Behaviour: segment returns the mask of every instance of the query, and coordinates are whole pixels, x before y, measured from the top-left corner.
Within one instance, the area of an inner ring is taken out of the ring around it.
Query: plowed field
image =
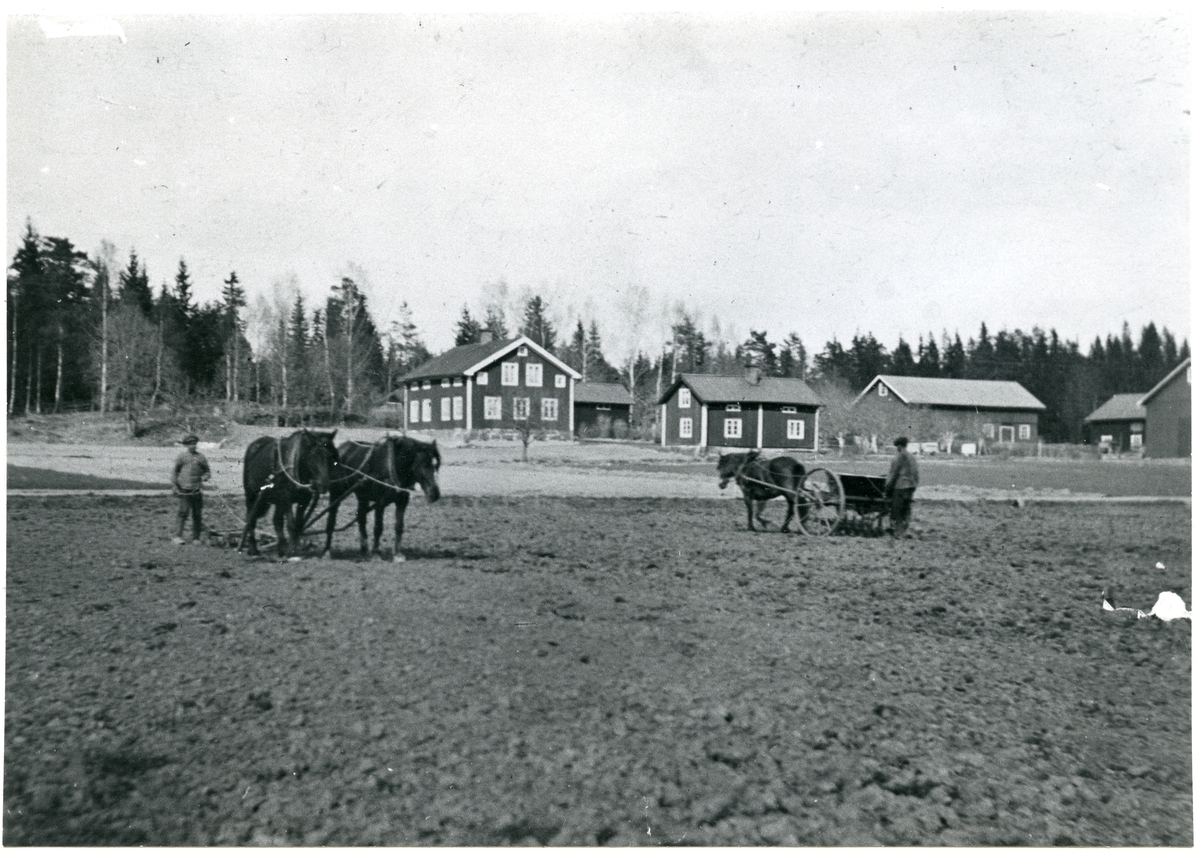
[[[1191,606],[1190,510],[1178,506],[917,504],[912,540],[747,533],[740,500],[453,498],[410,506],[406,564],[357,560],[349,532],[331,560],[248,560],[230,550],[168,543],[173,504],[168,498],[13,498],[8,502],[4,845],[289,845],[710,844],[1191,845],[1190,621],[1133,620],[1100,611],[1102,586],[1116,586],[1116,603],[1148,610],[1161,590],[1174,590]]]

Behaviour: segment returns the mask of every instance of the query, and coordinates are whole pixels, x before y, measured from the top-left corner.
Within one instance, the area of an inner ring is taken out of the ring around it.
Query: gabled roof
[[[526,336],[511,339],[458,346],[447,351],[411,371],[399,379],[397,383],[461,376],[469,376],[523,345],[554,365],[560,370],[576,379],[582,375]]]
[[[1136,393],[1132,394],[1116,394],[1084,418],[1084,422],[1120,421],[1125,420],[1144,420],[1146,416],[1145,408],[1138,403],[1144,394]]]
[[[1183,361],[1139,400],[1138,404],[1143,406],[1154,397],[1172,381],[1176,377],[1190,365],[1190,357]]]
[[[1017,382],[1009,381],[977,380],[878,375],[866,387],[855,400],[855,405],[880,382],[884,383],[904,404],[952,407],[1027,410],[1045,410],[1046,406]]]
[[[730,376],[685,373],[681,375],[658,400],[658,404],[666,403],[679,387],[686,384],[699,401],[706,404],[721,403],[741,403],[822,406],[823,402],[803,380],[791,378],[763,377],[753,385],[744,375]]]
[[[630,405],[632,400],[630,394],[623,385],[615,383],[579,382],[574,387],[574,401],[581,404],[618,405]]]

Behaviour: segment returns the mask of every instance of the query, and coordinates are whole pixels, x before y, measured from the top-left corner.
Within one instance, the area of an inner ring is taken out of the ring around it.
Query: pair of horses
[[[247,517],[238,550],[258,554],[255,530],[258,519],[272,506],[279,555],[284,557],[289,549],[297,546],[322,494],[329,496],[323,557],[330,552],[339,505],[353,493],[358,501],[357,517],[362,554],[368,555],[367,514],[375,511],[373,552],[378,554],[386,507],[396,506],[394,560],[402,563],[401,543],[404,515],[412,489],[419,484],[429,502],[435,502],[441,497],[437,479],[441,458],[435,442],[429,443],[405,437],[388,437],[372,445],[348,441],[337,447],[333,444],[336,431],[326,432],[303,429],[283,438],[262,437],[249,444],[242,467]]]

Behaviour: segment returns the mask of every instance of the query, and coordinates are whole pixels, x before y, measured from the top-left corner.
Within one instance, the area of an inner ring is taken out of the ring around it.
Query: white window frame
[[[455,421],[459,421],[463,419],[464,409],[464,400],[462,396],[454,396],[452,402],[453,414],[453,418]]]
[[[530,407],[530,397],[524,397],[514,396],[512,399],[512,412],[514,421],[526,421],[529,419]]]
[[[691,393],[690,389],[680,386],[678,393],[678,407],[682,409],[691,408]]]
[[[690,417],[681,417],[679,421],[679,437],[682,439],[691,439],[693,436],[693,419]]]
[[[886,398],[888,395],[888,388],[884,382],[879,382],[877,390],[879,396]]]
[[[1143,445],[1143,433],[1139,432],[1130,434],[1130,449],[1140,449]]]
[[[484,420],[502,420],[502,396],[486,396],[483,398],[484,414]]]
[[[463,381],[461,377],[455,377],[452,381],[452,386],[456,387],[460,387],[463,385]]]
[[[996,438],[996,429],[995,424],[989,423],[982,424],[982,433],[985,438],[991,440]]]
[[[724,421],[724,439],[742,439],[742,428],[743,422],[741,418],[726,418]]]
[[[555,388],[565,388],[567,385],[567,379],[566,375],[558,372],[555,376]]]
[[[1032,439],[1032,428],[1031,424],[1018,424],[1018,440],[1027,441]]]
[[[520,346],[517,351],[517,355],[520,357],[525,357],[529,354],[527,346]]]
[[[798,413],[796,406],[781,406],[781,413],[788,414],[794,414]]]
[[[488,371],[481,371],[476,374],[476,384],[480,386],[487,386],[488,382]]]
[[[505,362],[501,364],[501,386],[518,386],[520,377],[520,364],[516,362]]]
[[[559,410],[559,401],[557,397],[545,397],[541,399],[541,420],[549,422],[554,422],[558,420]]]
[[[431,399],[422,399],[422,422],[429,423],[427,422],[432,422],[432,406]]]
[[[409,422],[415,424],[420,422],[420,401],[416,399],[412,399],[409,403]]]
[[[805,421],[802,419],[789,419],[787,422],[787,440],[805,440]]]
[[[444,422],[449,422],[451,419],[451,399],[448,397],[442,397],[440,401],[440,419]]]
[[[449,388],[451,385],[449,378],[443,378],[441,381],[441,388]]]
[[[431,382],[427,380],[423,381],[421,386],[423,390],[427,390],[431,389]]]
[[[525,368],[525,387],[534,387],[539,388],[543,386],[543,365],[539,363],[526,363]]]
[[[725,405],[724,410],[727,412],[741,412],[741,407],[740,403],[731,403]]]

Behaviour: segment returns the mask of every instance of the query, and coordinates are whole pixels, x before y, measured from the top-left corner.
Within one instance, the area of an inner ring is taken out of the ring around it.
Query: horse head
[[[720,479],[719,488],[724,489],[730,481],[737,478],[741,470],[749,459],[746,453],[729,453],[720,455],[717,466],[718,474]]]
[[[295,436],[297,447],[298,472],[297,476],[300,482],[310,484],[318,495],[329,491],[334,470],[338,462],[338,453],[334,440],[337,429],[327,432],[304,429]]]
[[[399,485],[407,486],[419,483],[428,501],[435,502],[440,498],[440,490],[437,479],[441,461],[436,442],[423,442],[408,438],[393,438],[389,440],[393,447],[393,466],[396,472],[392,475]]]

